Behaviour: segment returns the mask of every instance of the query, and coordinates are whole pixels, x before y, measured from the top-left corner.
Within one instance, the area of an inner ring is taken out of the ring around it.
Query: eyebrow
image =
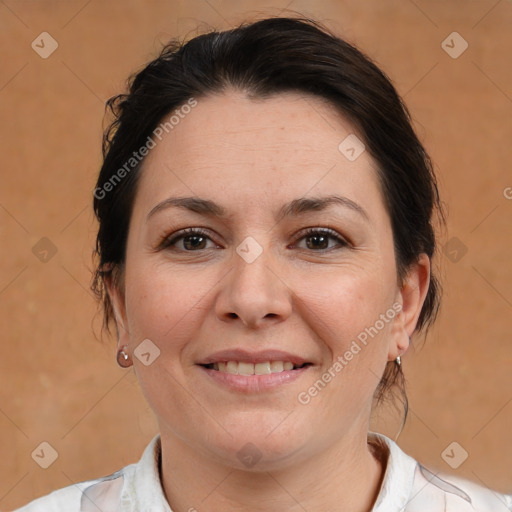
[[[313,211],[321,211],[333,206],[338,205],[348,208],[357,213],[369,222],[369,217],[366,211],[357,203],[346,197],[337,195],[329,195],[331,196],[313,197],[306,197],[295,199],[282,206],[275,216],[276,223],[287,217],[296,216]],[[228,218],[228,213],[225,208],[211,200],[201,198],[199,197],[190,196],[186,197],[170,197],[159,203],[150,211],[146,218],[146,222],[157,213],[168,208],[180,208],[204,215],[213,217],[224,218]]]

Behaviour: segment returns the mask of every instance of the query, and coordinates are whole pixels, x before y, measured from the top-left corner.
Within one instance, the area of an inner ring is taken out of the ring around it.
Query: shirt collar
[[[133,466],[133,472],[129,480],[129,484],[125,490],[122,497],[122,504],[129,503],[131,508],[122,507],[121,511],[168,512],[172,511],[165,497],[161,481],[160,473],[161,441],[159,433],[151,441],[145,449],[141,458],[137,464]]]
[[[412,490],[415,471],[417,464],[415,460],[403,452],[394,441],[381,434],[370,432],[367,440],[387,459],[386,467],[380,491],[372,512],[387,512],[404,510]],[[129,484],[125,488],[122,497],[122,511],[143,510],[147,512],[172,512],[164,494],[160,473],[161,442],[160,435],[156,435],[147,446],[139,462],[131,467],[131,475],[127,475]]]
[[[381,434],[370,432],[368,435],[368,442],[374,446],[382,453],[387,453],[387,463],[380,491],[374,506],[371,512],[383,512],[400,511],[404,510],[410,497],[413,486],[415,470],[417,465],[416,461],[401,450],[396,443],[387,437]]]

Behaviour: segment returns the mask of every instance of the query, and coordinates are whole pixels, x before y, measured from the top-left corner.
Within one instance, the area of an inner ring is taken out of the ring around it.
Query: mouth
[[[291,383],[300,378],[315,364],[302,357],[278,350],[265,350],[253,353],[243,349],[234,349],[230,350],[224,350],[211,355],[196,363],[208,379],[224,388],[234,392],[253,393],[280,389],[281,385]]]
[[[247,376],[254,375],[267,375],[277,373],[281,373],[285,371],[291,371],[311,366],[312,363],[295,364],[290,361],[267,361],[255,363],[240,361],[222,361],[206,364],[201,364],[204,368],[234,375],[243,375]]]

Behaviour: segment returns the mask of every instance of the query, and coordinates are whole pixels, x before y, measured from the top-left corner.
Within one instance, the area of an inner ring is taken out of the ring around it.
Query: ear
[[[125,346],[129,345],[129,332],[127,328],[126,309],[124,291],[124,279],[115,279],[115,272],[122,272],[118,269],[116,269],[103,279],[112,305],[116,327],[118,341],[117,342],[117,349],[120,350]]]
[[[388,360],[392,361],[406,352],[409,346],[411,336],[414,332],[429,288],[431,267],[429,256],[423,253],[419,257],[417,262],[411,266],[396,296],[396,303],[400,304],[401,308],[394,320],[391,339],[388,356]]]

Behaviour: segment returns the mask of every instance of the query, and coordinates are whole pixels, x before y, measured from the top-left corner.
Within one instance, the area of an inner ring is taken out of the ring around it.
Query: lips
[[[268,350],[256,352],[249,352],[245,350],[237,349],[232,349],[214,353],[197,363],[207,369],[229,374],[250,376],[251,375],[265,375],[299,369],[312,364],[300,356],[277,350]]]
[[[278,389],[285,384],[290,384],[298,379],[315,364],[301,356],[279,350],[267,350],[252,352],[242,349],[232,349],[216,352],[200,360],[196,364],[210,380],[231,391],[251,394]]]
[[[278,350],[267,350],[255,352],[251,352],[240,349],[232,349],[216,352],[200,360],[197,364],[204,366],[221,363],[235,362],[236,363],[245,363],[255,365],[259,363],[271,363],[275,362],[290,363],[295,367],[300,367],[309,362],[304,358],[298,355]]]

